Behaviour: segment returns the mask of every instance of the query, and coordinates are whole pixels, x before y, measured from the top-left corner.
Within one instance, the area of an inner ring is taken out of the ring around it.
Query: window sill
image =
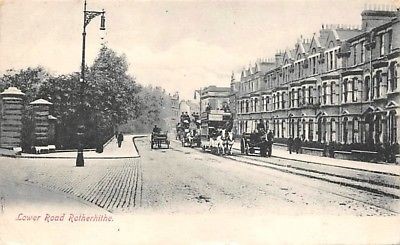
[[[359,104],[366,103],[366,101],[349,101],[351,102],[347,101],[349,102],[342,102],[341,105],[355,105]],[[339,106],[339,104],[336,105]]]
[[[398,89],[393,91],[387,92],[387,95],[399,94],[400,92],[400,90]]]

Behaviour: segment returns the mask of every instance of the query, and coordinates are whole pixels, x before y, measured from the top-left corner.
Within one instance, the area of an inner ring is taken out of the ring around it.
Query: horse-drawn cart
[[[242,155],[243,154],[247,154],[245,155],[253,154],[257,154],[257,153],[261,156],[266,156],[267,154],[268,147],[267,143],[268,143],[265,138],[265,134],[259,133],[244,133],[242,136],[240,147]]]
[[[195,131],[189,131],[188,129],[188,132],[186,132],[181,140],[182,146],[187,147],[200,147],[201,145],[201,139],[199,134]]]
[[[169,148],[170,142],[168,139],[167,133],[157,133],[153,132],[151,136],[151,149],[154,149],[155,147],[160,148],[163,146],[161,145],[166,145],[166,148]]]

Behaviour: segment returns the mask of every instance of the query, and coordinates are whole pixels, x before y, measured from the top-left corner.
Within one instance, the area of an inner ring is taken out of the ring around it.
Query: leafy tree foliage
[[[86,73],[83,94],[80,93],[80,73],[52,76],[42,67],[23,69],[19,71],[10,70],[0,77],[0,92],[11,86],[19,87],[26,95],[26,109],[29,103],[39,98],[46,99],[53,103],[51,114],[57,118],[56,143],[60,148],[74,148],[77,144],[76,134],[80,118],[78,113],[81,99],[83,103],[85,131],[85,147],[95,147],[104,142],[118,127],[127,132],[149,132],[154,124],[166,127],[165,118],[170,112],[169,97],[161,87],[143,87],[137,84],[134,77],[128,74],[128,64],[125,55],[119,55],[104,45],[100,50],[92,66],[86,68]],[[23,135],[25,139],[24,145],[32,144],[32,115],[27,111],[24,117],[24,130]]]
[[[109,122],[114,126],[125,122],[130,118],[134,117],[137,111],[138,99],[136,95],[139,91],[140,87],[135,82],[134,78],[128,75],[128,64],[125,55],[119,56],[112,50],[104,46],[100,50],[99,54],[90,70],[89,78],[86,84],[84,97],[87,98],[85,108],[95,112],[102,119]]]
[[[76,73],[68,75],[62,75],[51,78],[43,84],[37,96],[40,98],[46,98],[53,103],[51,114],[57,118],[56,143],[58,147],[63,148],[67,147],[67,149],[76,145],[76,139],[77,127],[79,122],[78,119],[79,93],[79,79],[80,75]]]
[[[139,99],[141,102],[140,110],[136,118],[130,120],[122,127],[123,131],[130,131],[144,133],[152,132],[151,131],[155,124],[162,128],[164,131],[168,131],[170,127],[168,122],[172,114],[171,105],[171,101],[170,96],[160,87],[156,87],[148,86],[142,88],[138,95]]]
[[[25,102],[29,103],[36,99],[37,99],[37,95],[40,89],[41,85],[45,82],[51,77],[49,73],[42,67],[32,68],[22,69],[18,71],[11,69],[6,71],[6,72],[0,79],[0,91],[2,91],[6,88],[12,86],[16,87],[26,94],[26,98]]]

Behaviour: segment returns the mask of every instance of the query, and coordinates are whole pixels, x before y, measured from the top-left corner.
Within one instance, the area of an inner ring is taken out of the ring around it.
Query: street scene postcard
[[[400,1],[396,0],[154,0],[0,0],[0,244],[315,244],[400,244]]]

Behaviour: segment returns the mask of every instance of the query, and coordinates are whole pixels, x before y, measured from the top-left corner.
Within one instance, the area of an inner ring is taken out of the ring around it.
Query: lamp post
[[[80,92],[79,110],[78,114],[79,118],[79,124],[77,133],[78,145],[76,163],[76,167],[84,167],[83,147],[84,148],[83,138],[85,129],[84,122],[84,112],[83,99],[85,80],[85,55],[86,31],[86,27],[94,17],[101,15],[101,21],[100,30],[105,30],[105,10],[99,11],[87,11],[87,4],[86,0],[85,0],[84,5],[84,9],[83,13],[84,15],[83,22],[82,45],[82,53],[81,74],[80,83],[79,90],[80,88],[79,94]]]

